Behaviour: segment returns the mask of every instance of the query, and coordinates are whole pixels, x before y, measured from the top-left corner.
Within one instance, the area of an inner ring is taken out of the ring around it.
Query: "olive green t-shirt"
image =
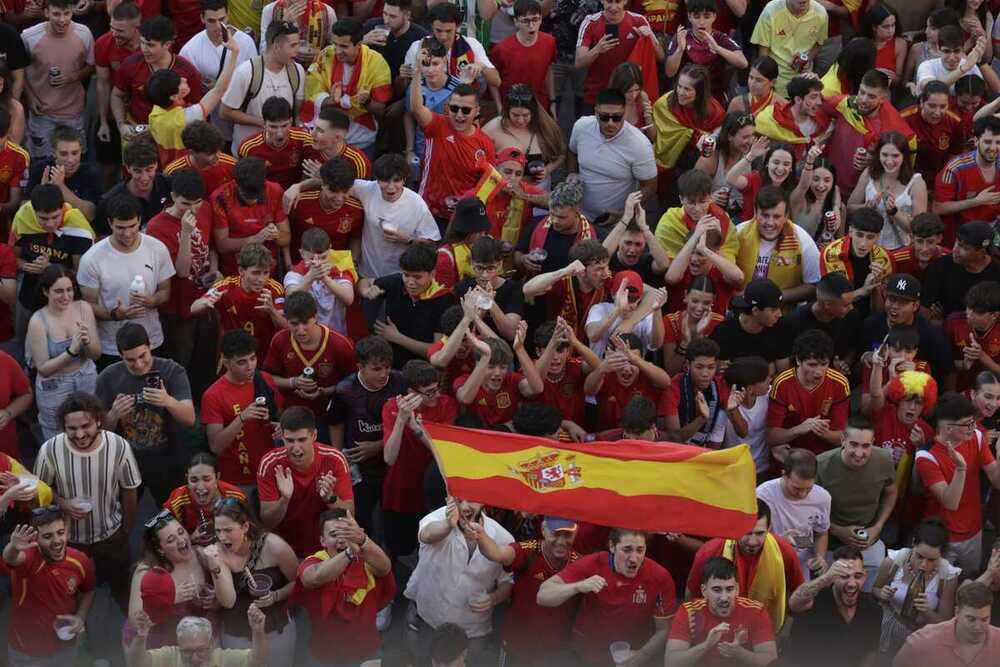
[[[831,523],[841,526],[857,525],[866,527],[872,525],[877,518],[881,495],[886,484],[895,480],[895,469],[891,454],[888,449],[874,448],[869,462],[861,470],[852,470],[845,465],[842,458],[842,449],[838,448],[822,453],[817,458],[818,473],[816,483],[830,493],[832,499],[831,510]]]

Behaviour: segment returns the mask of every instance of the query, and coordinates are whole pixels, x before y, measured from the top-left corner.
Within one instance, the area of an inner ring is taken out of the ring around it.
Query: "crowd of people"
[[[427,0],[14,0],[0,4],[0,501],[9,666],[62,666],[102,661],[118,665],[509,665],[1000,665],[1000,551],[1000,411],[1000,67],[998,3],[981,0],[684,0]],[[430,422],[528,436],[552,448],[624,441],[671,442],[709,450],[745,445],[756,469],[757,522],[742,536],[641,532],[624,512],[617,526],[594,525],[584,516],[533,515],[452,494],[433,457]],[[114,602],[125,623],[94,609],[99,594]]]

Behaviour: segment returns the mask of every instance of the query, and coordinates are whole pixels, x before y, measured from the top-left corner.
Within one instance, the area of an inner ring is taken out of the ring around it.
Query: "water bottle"
[[[350,468],[351,472],[352,486],[356,486],[361,483],[363,479],[362,474],[358,465],[356,464],[351,464]]]
[[[130,295],[138,295],[146,293],[146,288],[145,281],[142,275],[135,275],[130,285],[129,291]]]

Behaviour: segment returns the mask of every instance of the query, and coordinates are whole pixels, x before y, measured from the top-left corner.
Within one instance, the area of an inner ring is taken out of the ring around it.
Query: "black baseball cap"
[[[457,202],[450,226],[453,231],[463,234],[469,234],[477,232],[487,232],[491,228],[484,203],[475,197],[465,197]]]
[[[977,248],[988,249],[992,242],[994,235],[994,231],[992,227],[988,222],[982,221],[973,221],[960,225],[956,233],[957,239],[961,242]]]
[[[759,279],[751,281],[747,286],[742,294],[733,298],[732,302],[734,307],[739,310],[750,310],[754,308],[763,309],[780,307],[782,303],[782,290],[771,279]]]
[[[895,273],[889,275],[885,280],[886,295],[916,301],[920,301],[921,288],[921,284],[919,280],[911,274],[903,273]]]

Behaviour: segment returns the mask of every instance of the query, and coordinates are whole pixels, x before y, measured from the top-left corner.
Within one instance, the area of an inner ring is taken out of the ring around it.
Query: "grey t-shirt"
[[[183,427],[170,417],[166,409],[148,404],[139,398],[132,412],[119,420],[114,431],[124,437],[136,452],[165,447],[177,448],[182,445]],[[140,376],[131,375],[123,361],[112,364],[98,375],[95,393],[109,410],[118,394],[140,395],[146,384],[146,375]],[[192,400],[188,376],[184,368],[172,360],[154,357],[152,371],[159,373],[167,393],[177,401]]]
[[[830,523],[840,526],[856,525],[869,527],[877,517],[881,495],[885,486],[895,479],[895,468],[889,449],[873,448],[872,457],[861,470],[851,470],[843,463],[842,451],[839,447],[817,456],[818,473],[816,483],[828,492],[832,499],[830,515]]]

